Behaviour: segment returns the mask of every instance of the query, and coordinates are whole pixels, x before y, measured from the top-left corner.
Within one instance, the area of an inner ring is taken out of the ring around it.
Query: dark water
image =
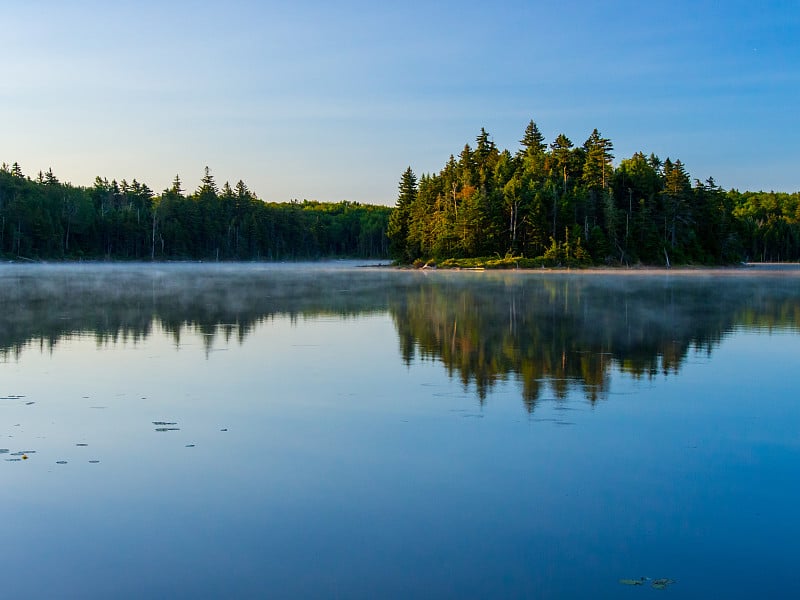
[[[800,272],[794,269],[642,274],[408,272],[335,266],[96,266],[80,268],[0,265],[0,528],[5,551],[0,566],[2,598],[270,597],[287,598],[634,598],[661,594],[677,598],[793,597],[800,587],[797,563],[800,528]],[[661,591],[651,585],[658,578],[673,580]]]

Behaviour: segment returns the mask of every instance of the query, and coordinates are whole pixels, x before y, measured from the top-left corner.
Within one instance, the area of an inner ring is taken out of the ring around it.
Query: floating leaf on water
[[[63,460],[58,460],[60,461],[56,461],[56,464],[67,464],[67,461]]]
[[[228,430],[227,428],[222,428],[224,429],[220,429],[220,431],[225,432],[229,431]]]
[[[195,447],[195,444],[188,444],[184,447],[188,448],[192,448]]]
[[[29,406],[30,405],[32,405],[36,403],[33,401],[27,401],[29,402],[24,403]]]
[[[86,447],[89,445],[86,443],[76,443],[76,446],[79,447]]]
[[[652,580],[652,588],[661,590],[666,589],[668,585],[675,583],[675,581],[671,579],[667,578],[660,578]]]
[[[89,460],[88,462],[91,464],[96,464],[100,462],[99,460]]]
[[[637,579],[620,579],[619,582],[620,584],[632,586],[642,586],[646,578],[642,577]]]

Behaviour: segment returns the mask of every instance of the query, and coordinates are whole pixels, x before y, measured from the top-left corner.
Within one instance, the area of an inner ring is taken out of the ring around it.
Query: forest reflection
[[[710,354],[724,336],[738,327],[753,329],[800,329],[800,302],[797,280],[774,275],[761,277],[681,275],[588,275],[564,274],[534,278],[498,277],[476,285],[454,280],[419,287],[391,306],[405,361],[412,361],[416,357],[441,359],[451,375],[458,375],[465,385],[473,384],[482,400],[497,382],[512,376],[520,381],[524,401],[530,410],[546,389],[557,398],[565,398],[571,389],[579,388],[592,403],[607,393],[610,369],[615,368],[639,378],[679,372],[691,350]]]
[[[528,273],[431,273],[375,269],[269,268],[230,265],[221,267],[178,266],[156,267],[147,265],[133,268],[101,267],[4,268],[0,273],[0,359],[18,359],[26,346],[53,352],[61,340],[78,334],[94,336],[98,345],[143,341],[157,328],[167,333],[178,346],[187,333],[201,333],[208,351],[218,338],[243,342],[251,332],[279,315],[293,320],[323,317],[354,318],[367,314],[390,314],[397,330],[402,358],[408,365],[417,360],[440,360],[450,375],[473,387],[482,402],[498,382],[518,379],[525,404],[530,410],[545,392],[561,398],[577,388],[592,402],[607,394],[611,370],[618,369],[639,378],[678,372],[694,349],[709,353],[735,328],[800,330],[800,301],[797,272],[632,275],[628,274]]]

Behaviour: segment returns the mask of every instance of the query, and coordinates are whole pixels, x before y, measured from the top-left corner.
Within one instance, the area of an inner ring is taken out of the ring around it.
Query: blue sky
[[[0,84],[0,162],[19,162],[26,175],[51,167],[60,180],[91,186],[95,176],[143,181],[159,192],[179,173],[187,190],[196,188],[207,164],[219,182],[243,180],[264,200],[310,199],[394,204],[400,173],[409,165],[418,174],[437,171],[485,126],[499,147],[516,150],[527,122],[534,118],[550,143],[560,132],[581,145],[595,127],[615,144],[615,163],[639,150],[683,161],[693,178],[714,177],[724,188],[800,191],[800,2],[794,1],[550,2],[405,2],[385,6],[374,2],[150,2],[30,2],[5,3],[0,12],[0,51],[4,66]]]

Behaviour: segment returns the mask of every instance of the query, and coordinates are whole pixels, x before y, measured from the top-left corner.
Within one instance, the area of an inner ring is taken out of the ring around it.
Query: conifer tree
[[[410,165],[402,175],[399,185],[399,195],[389,221],[387,233],[390,241],[390,253],[396,260],[407,261],[414,257],[409,256],[408,238],[410,209],[417,197],[417,179],[412,170]]]
[[[545,140],[544,136],[540,131],[536,123],[531,119],[525,130],[523,138],[520,142],[523,148],[520,150],[519,154],[533,155],[545,152],[547,147],[544,141]]]
[[[583,182],[590,188],[599,189],[605,189],[613,171],[611,164],[613,157],[611,153],[613,149],[613,145],[609,139],[602,137],[596,128],[584,144],[583,148],[586,154],[585,157],[582,178]]]

